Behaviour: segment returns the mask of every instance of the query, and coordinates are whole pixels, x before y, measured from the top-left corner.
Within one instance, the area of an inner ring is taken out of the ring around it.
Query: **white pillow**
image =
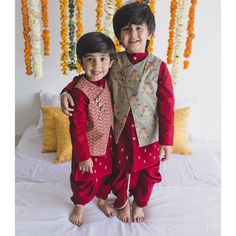
[[[202,138],[203,132],[202,132],[198,121],[199,119],[199,112],[197,98],[195,97],[191,97],[193,98],[180,98],[175,100],[175,109],[183,108],[186,107],[190,107],[191,109],[189,119],[189,137],[191,141],[197,141]]]
[[[41,90],[39,94],[40,98],[40,102],[41,106],[40,108],[45,107],[43,106],[60,107],[60,95],[56,93],[52,93],[47,91]],[[40,110],[40,115],[38,124],[36,128],[36,130],[38,133],[42,133],[43,127],[43,115],[41,109]]]

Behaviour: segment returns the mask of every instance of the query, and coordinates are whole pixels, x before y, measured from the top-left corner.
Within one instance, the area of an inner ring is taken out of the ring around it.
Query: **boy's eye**
[[[107,61],[107,58],[106,57],[102,57],[101,60],[103,62]]]
[[[129,31],[129,27],[127,26],[126,26],[122,28],[122,31]]]
[[[93,58],[87,57],[86,60],[88,62],[92,62],[93,60]]]
[[[142,27],[141,26],[137,26],[136,29],[137,30],[142,30]]]

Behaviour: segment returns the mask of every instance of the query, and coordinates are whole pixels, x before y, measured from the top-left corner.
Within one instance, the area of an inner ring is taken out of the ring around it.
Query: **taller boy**
[[[148,54],[147,50],[151,37],[155,30],[155,18],[148,5],[136,3],[130,3],[125,5],[116,12],[113,19],[113,25],[115,34],[126,51],[119,53],[117,58],[112,67],[110,77],[110,83],[113,100],[115,136],[115,151],[116,155],[113,172],[114,177],[113,186],[113,192],[117,196],[114,205],[118,210],[118,218],[124,222],[129,222],[131,218],[130,213],[130,209],[129,196],[133,195],[134,199],[132,206],[132,220],[135,222],[140,222],[144,220],[144,215],[143,208],[148,204],[154,184],[161,181],[161,176],[159,172],[160,159],[169,157],[171,152],[173,143],[174,119],[174,97],[171,79],[167,66],[162,60],[153,55]],[[69,97],[65,96],[62,97],[62,109],[68,114],[66,103]],[[71,84],[66,88],[68,89],[73,85]]]
[[[160,159],[164,154],[167,159],[171,152],[173,142],[174,100],[173,90],[170,76],[166,64],[160,59],[152,55],[148,54],[147,50],[151,37],[155,30],[155,18],[148,5],[135,3],[131,3],[123,6],[115,14],[113,20],[113,25],[115,34],[125,49],[125,52],[118,53],[118,57],[112,68],[110,77],[113,96],[113,103],[115,127],[114,133],[116,145],[115,149],[117,159],[114,170],[115,178],[113,185],[113,190],[117,197],[114,204],[116,208],[120,208],[119,217],[122,221],[128,222],[130,220],[128,195],[133,195],[134,199],[132,206],[132,218],[134,222],[139,222],[144,220],[144,214],[142,208],[146,206],[149,200],[154,184],[161,181],[161,176],[159,172]]]

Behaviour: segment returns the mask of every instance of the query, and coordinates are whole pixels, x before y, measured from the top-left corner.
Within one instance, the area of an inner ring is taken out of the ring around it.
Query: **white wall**
[[[175,90],[176,98],[185,97],[197,97],[199,104],[199,110],[200,114],[199,123],[202,128],[205,132],[206,136],[209,141],[220,142],[220,55],[220,0],[198,0],[196,11],[195,27],[196,37],[193,43],[193,52],[190,59],[190,68],[182,74],[182,78],[179,79],[179,84]],[[29,125],[37,123],[39,115],[39,99],[38,92],[42,89],[59,93],[64,86],[74,77],[74,72],[67,76],[63,76],[60,71],[60,22],[59,1],[49,1],[49,19],[51,43],[51,55],[48,57],[44,57],[44,75],[42,79],[36,79],[25,74],[24,55],[24,43],[22,33],[22,25],[21,6],[20,1],[16,0],[16,24],[15,22],[16,30],[16,81],[15,85],[16,91],[15,99],[16,111],[16,135],[21,135]],[[157,16],[156,20],[157,24],[156,39],[154,50],[154,54],[160,57],[164,60],[166,59],[166,53],[168,36],[169,10],[170,0],[157,0],[156,7]],[[84,32],[95,30],[95,14],[96,0],[88,0],[84,2],[83,18],[84,22]]]

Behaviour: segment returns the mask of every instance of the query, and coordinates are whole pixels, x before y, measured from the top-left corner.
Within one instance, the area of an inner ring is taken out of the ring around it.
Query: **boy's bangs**
[[[131,16],[130,14],[126,14],[128,15],[124,16],[124,22],[123,20],[124,24],[123,22],[122,27],[129,26],[132,24],[137,25],[141,25],[145,23],[147,23],[145,17],[146,16],[141,16],[137,14],[136,16],[136,14]]]

